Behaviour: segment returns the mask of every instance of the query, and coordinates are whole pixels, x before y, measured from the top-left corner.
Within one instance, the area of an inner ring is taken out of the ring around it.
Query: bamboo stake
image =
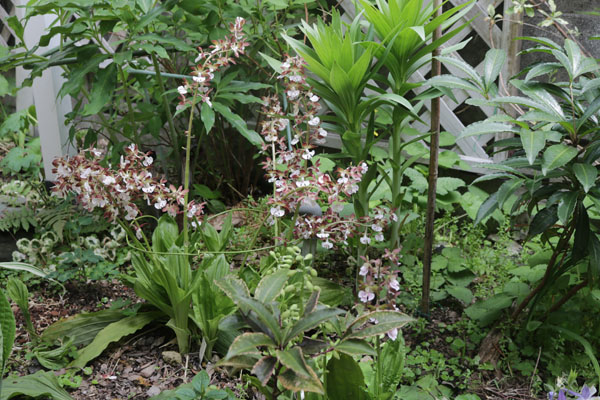
[[[423,273],[422,296],[420,310],[421,314],[425,316],[429,316],[430,306],[430,287],[431,267],[433,244],[435,212],[437,182],[438,174],[438,160],[439,146],[440,124],[440,96],[431,100],[431,133],[430,148],[428,198],[427,200],[426,219],[424,249]],[[441,62],[435,58],[440,54],[440,48],[433,49],[433,55],[431,75],[433,77],[441,74]],[[433,6],[436,11],[436,17],[442,14],[441,0],[433,0]],[[439,25],[433,32],[432,43],[441,37],[441,28]]]

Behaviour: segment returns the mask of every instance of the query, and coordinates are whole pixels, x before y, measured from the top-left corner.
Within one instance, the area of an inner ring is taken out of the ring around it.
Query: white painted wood
[[[54,180],[55,176],[52,172],[52,161],[58,157],[76,154],[76,147],[69,140],[69,127],[65,125],[65,115],[72,111],[71,96],[66,96],[61,99],[57,95],[64,81],[60,67],[52,67],[43,72],[42,76],[34,80],[30,93],[24,92],[16,103],[21,107],[26,107],[32,98],[35,105],[38,121],[38,131],[40,139],[45,176],[45,180]],[[40,38],[53,21],[53,16],[45,15],[30,18],[25,28],[24,35],[25,44],[30,48],[37,44]],[[26,9],[18,6],[26,6],[27,0],[14,0],[17,7],[17,15],[21,20],[24,16]],[[52,48],[60,44],[56,36],[50,42],[48,47]],[[26,75],[26,71],[20,70],[18,74],[21,83]],[[41,48],[36,51],[42,54],[47,48]]]

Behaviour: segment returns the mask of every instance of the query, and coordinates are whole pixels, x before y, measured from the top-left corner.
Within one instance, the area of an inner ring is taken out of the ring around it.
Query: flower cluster
[[[400,249],[395,249],[391,252],[387,248],[381,258],[371,260],[367,257],[361,257],[364,262],[359,271],[359,275],[363,277],[358,295],[361,302],[374,309],[388,309],[397,310],[396,299],[400,292],[400,285],[398,279],[397,268],[399,264],[399,257]],[[386,333],[390,339],[395,340],[399,330],[393,329]],[[371,322],[377,323],[376,320]]]
[[[296,57],[288,57],[281,65],[282,72],[278,77],[283,80],[286,97],[289,102],[287,110],[284,110],[277,96],[265,97],[263,111],[266,117],[261,123],[261,133],[265,140],[262,151],[269,155],[263,165],[268,179],[274,186],[274,195],[270,200],[270,224],[287,213],[293,214],[300,210],[294,232],[296,237],[303,238],[317,237],[324,248],[331,248],[337,243],[347,243],[347,239],[358,235],[362,244],[368,244],[372,241],[384,241],[383,233],[388,221],[396,216],[384,208],[375,209],[372,216],[359,219],[353,216],[342,217],[344,206],[359,189],[359,184],[368,167],[366,163],[337,170],[337,179],[321,172],[319,160],[314,161],[315,145],[322,142],[327,135],[327,131],[321,126],[321,120],[318,114],[320,108],[319,97],[313,94],[305,79],[303,59]],[[313,204],[320,210],[316,213],[301,213],[304,204]],[[325,211],[321,211],[320,201],[325,204]]]
[[[138,150],[133,144],[125,149],[126,155],[121,157],[118,170],[113,170],[110,166],[106,167],[101,166],[102,153],[95,148],[83,150],[77,155],[69,158],[58,158],[53,161],[56,183],[53,189],[53,194],[60,197],[64,197],[70,192],[76,193],[78,202],[87,210],[91,212],[97,208],[103,209],[105,218],[111,221],[118,218],[130,221],[138,217],[141,213],[137,203],[143,201],[159,210],[174,216],[182,212],[185,196],[185,192],[181,187],[167,186],[165,180],[155,178],[149,170],[153,162],[152,156]],[[189,203],[188,208],[188,218],[199,218],[202,213],[202,204]]]
[[[554,400],[555,398],[558,400],[566,400],[570,399],[579,400],[600,400],[600,396],[594,396],[596,393],[596,389],[594,386],[590,387],[584,385],[580,393],[575,392],[571,390],[565,388],[559,389],[558,395],[554,392],[549,392],[549,400]]]
[[[234,23],[230,24],[230,30],[231,34],[222,39],[212,41],[213,44],[209,47],[209,51],[205,51],[199,46],[199,53],[195,61],[196,65],[191,73],[193,77],[191,82],[185,79],[184,84],[177,88],[181,98],[180,106],[186,104],[186,95],[189,93],[195,93],[201,101],[212,107],[209,95],[211,90],[209,85],[214,77],[214,72],[223,67],[236,62],[233,60],[243,54],[245,49],[250,44],[244,41],[244,34],[242,29],[246,21],[242,17],[237,17]]]

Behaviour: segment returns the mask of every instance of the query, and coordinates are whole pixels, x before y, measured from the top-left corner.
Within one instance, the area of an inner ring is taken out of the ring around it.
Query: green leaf
[[[11,353],[15,337],[16,325],[14,315],[10,304],[3,290],[0,288],[0,332],[1,336],[0,351],[0,379],[1,381],[5,365]]]
[[[288,273],[289,269],[281,269],[273,273],[265,276],[259,283],[256,289],[254,297],[261,302],[266,304],[271,302],[278,296],[285,285],[288,279]]]
[[[436,190],[437,194],[443,196],[449,193],[454,191],[459,188],[465,186],[465,182],[461,179],[452,177],[440,177],[438,180]]]
[[[545,208],[538,212],[534,217],[531,223],[529,228],[528,237],[532,237],[544,232],[553,226],[558,220],[557,210],[557,206],[553,206],[551,207]]]
[[[209,134],[214,125],[215,119],[215,114],[213,110],[207,103],[203,103],[201,107],[201,119],[204,125],[206,133]]]
[[[548,147],[543,155],[542,166],[542,171],[545,176],[548,172],[565,165],[577,156],[578,152],[576,148],[562,144],[559,144]]]
[[[590,234],[590,244],[589,248],[590,256],[590,266],[592,273],[596,280],[600,277],[600,241],[596,234]]]
[[[249,129],[248,128],[245,121],[238,115],[233,113],[230,108],[218,102],[214,102],[213,105],[214,110],[220,114],[243,136],[252,144],[258,147],[262,146],[263,141],[260,135],[254,131]]]
[[[90,102],[84,106],[82,115],[85,116],[97,114],[109,101],[115,91],[115,86],[117,78],[116,71],[116,63],[111,63],[110,65],[98,72],[90,94]]]
[[[360,339],[350,339],[348,340],[344,340],[339,343],[335,346],[335,350],[349,355],[358,355],[356,356],[368,355],[375,356],[377,353],[367,341]]]
[[[470,304],[473,298],[473,295],[470,289],[464,287],[456,286],[451,286],[446,288],[446,291],[452,296],[459,300],[468,305]]]
[[[39,371],[34,374],[14,378],[10,377],[3,380],[2,385],[2,392],[0,395],[0,400],[6,400],[21,395],[36,398],[43,396],[56,400],[72,400],[71,396],[63,389],[59,383],[58,379],[53,372]]]
[[[157,226],[152,235],[152,247],[155,253],[167,253],[175,243],[179,235],[179,227],[173,218],[165,214],[160,218]]]
[[[274,369],[277,363],[277,358],[270,356],[265,356],[259,360],[254,366],[251,371],[255,375],[256,375],[259,380],[263,386],[266,386],[274,371]]]
[[[315,392],[320,394],[324,394],[324,390],[321,382],[314,371],[305,362],[302,351],[298,346],[287,350],[279,350],[276,352],[279,362],[288,369],[278,376],[279,382],[287,389],[296,392],[302,390],[310,392]]]
[[[30,264],[19,262],[0,262],[0,268],[17,271],[23,271],[28,272],[34,275],[42,278],[49,279],[48,276],[49,272],[41,268]]]
[[[488,217],[499,207],[498,198],[498,192],[495,192],[488,197],[481,205],[477,213],[475,221],[475,225],[476,225],[483,221]]]
[[[495,81],[498,77],[503,66],[506,60],[506,53],[504,50],[496,49],[490,49],[485,56],[483,68],[483,75],[486,91],[489,91],[491,87],[493,87]]]
[[[261,354],[257,348],[259,346],[275,347],[275,344],[271,338],[264,333],[256,332],[249,332],[238,336],[235,339],[232,343],[225,357],[227,359],[242,355],[257,354]]]
[[[284,342],[287,342],[302,333],[306,331],[314,328],[322,323],[327,321],[338,315],[343,314],[343,310],[335,308],[325,308],[323,309],[318,309],[310,313],[296,322],[289,332],[285,337]]]
[[[513,296],[502,293],[493,296],[485,300],[476,303],[466,308],[464,311],[467,316],[472,319],[478,321],[481,326],[485,326],[488,325],[499,317],[501,311],[509,307],[513,301]]]
[[[482,121],[480,122],[476,122],[471,124],[464,129],[459,136],[459,140],[460,139],[471,136],[477,135],[490,134],[494,134],[502,132],[512,132],[517,133],[518,131],[512,126],[508,124],[504,123],[496,122]]]
[[[411,317],[398,311],[377,311],[373,312],[367,313],[359,317],[352,322],[343,337],[347,339],[357,338],[361,339],[386,333],[393,329],[402,327],[408,323],[416,321]],[[372,318],[378,320],[378,324],[368,324],[368,321]]]
[[[570,221],[571,216],[572,216],[576,206],[578,198],[578,192],[570,192],[562,195],[558,205],[557,214],[560,221],[562,223],[565,225]]]
[[[521,142],[526,154],[529,164],[533,165],[538,154],[545,146],[546,138],[543,132],[533,131],[526,129],[522,129],[520,135]]]
[[[596,179],[598,175],[597,169],[593,166],[589,164],[576,163],[572,166],[576,177],[583,187],[586,194],[595,184]]]
[[[100,331],[98,333],[92,342],[80,351],[79,350],[78,356],[74,361],[70,363],[70,367],[83,368],[90,361],[97,357],[107,348],[109,344],[135,332],[144,327],[156,319],[162,313],[158,312],[145,312],[129,316],[108,325]]]
[[[434,87],[443,87],[453,89],[459,89],[469,91],[479,92],[479,88],[470,82],[465,79],[452,75],[445,74],[436,76],[427,81],[427,83]]]
[[[359,400],[368,398],[365,394],[366,386],[363,374],[359,365],[351,356],[344,354],[340,354],[339,358],[332,357],[327,364],[327,395],[329,400],[343,400],[354,399]]]

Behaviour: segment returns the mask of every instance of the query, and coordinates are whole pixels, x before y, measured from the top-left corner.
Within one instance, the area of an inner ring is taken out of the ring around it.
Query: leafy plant
[[[519,136],[496,144],[500,149],[512,151],[512,155],[505,161],[489,167],[499,172],[478,180],[497,178],[506,179],[501,187],[482,204],[477,217],[477,223],[505,204],[511,195],[516,194],[517,198],[512,208],[513,213],[523,209],[534,215],[529,226],[528,238],[539,235],[553,247],[543,278],[520,302],[511,315],[516,319],[527,306],[532,311],[542,298],[555,288],[561,277],[574,268],[584,272],[583,277],[545,312],[556,311],[582,288],[596,281],[600,265],[600,243],[596,227],[590,222],[598,212],[600,196],[598,189],[598,167],[596,162],[600,149],[598,142],[598,111],[600,107],[600,93],[598,89],[598,65],[595,60],[585,57],[574,42],[566,39],[564,49],[548,39],[529,38],[539,44],[527,52],[539,52],[551,55],[557,61],[540,63],[523,70],[524,79],[511,78],[510,83],[521,92],[523,96],[498,96],[494,82],[505,60],[496,49],[487,53],[483,76],[478,75],[471,67],[455,60],[444,60],[462,69],[468,78],[453,78],[455,82],[461,82],[484,96],[487,100],[466,100],[470,104],[494,106],[505,113],[466,127],[461,137],[500,131],[511,132]],[[568,79],[563,82],[542,82],[534,79],[563,71]],[[447,75],[430,80],[434,86],[454,87]]]
[[[180,385],[177,389],[165,391],[158,395],[151,398],[151,400],[168,400],[172,399],[183,400],[215,400],[219,399],[238,400],[229,389],[225,390],[218,389],[210,384],[210,378],[206,372],[207,371],[201,371],[195,376],[190,383]]]
[[[19,279],[15,278],[10,278],[7,283],[7,287],[6,288],[8,296],[17,304],[23,315],[25,322],[26,328],[31,337],[37,337],[37,334],[33,325],[31,321],[31,317],[29,311],[29,292],[27,288],[23,282]]]

